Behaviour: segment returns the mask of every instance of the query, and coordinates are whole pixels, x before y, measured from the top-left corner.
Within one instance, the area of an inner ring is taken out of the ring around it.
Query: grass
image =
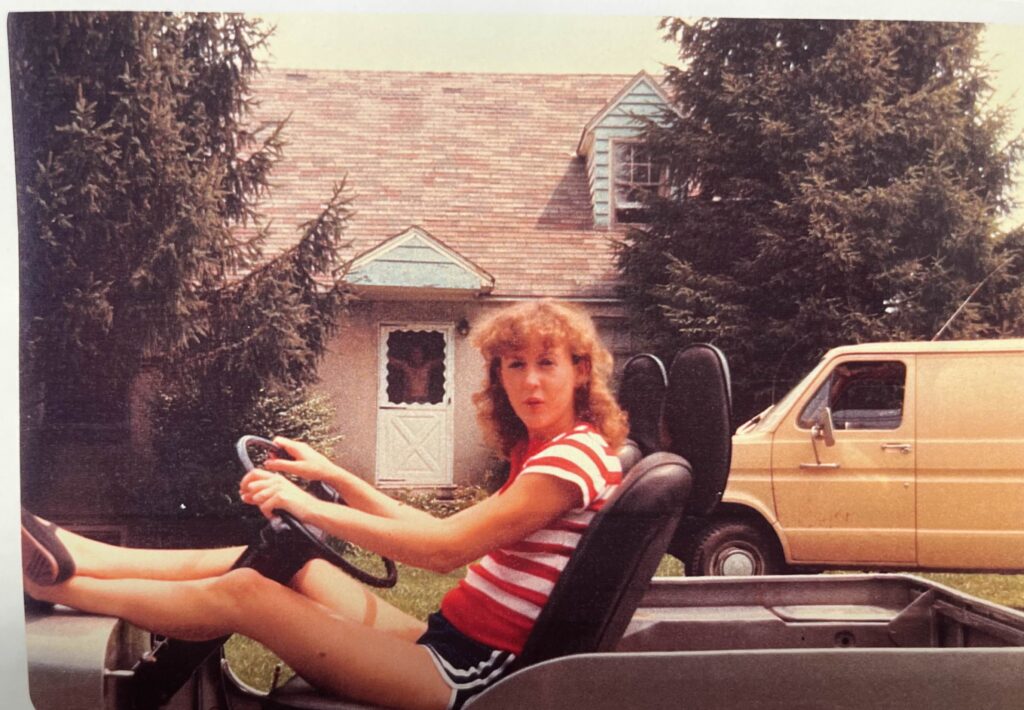
[[[967,594],[1003,605],[1024,609],[1024,575],[931,573],[920,576],[961,591]]]
[[[465,573],[465,567],[446,575],[442,575],[399,564],[399,583],[391,590],[380,590],[380,596],[413,616],[423,619],[439,607],[442,597]],[[1024,575],[928,573],[914,573],[920,576],[977,597],[1011,607],[1024,608]],[[270,689],[276,666],[281,662],[272,653],[249,639],[235,635],[226,645],[226,654],[232,669],[243,681],[260,690]],[[683,565],[673,557],[666,556],[656,571],[656,576],[680,576],[683,572]],[[355,563],[372,570],[376,569],[374,557],[358,552],[348,553]],[[280,682],[284,682],[293,672],[286,667],[281,667]]]

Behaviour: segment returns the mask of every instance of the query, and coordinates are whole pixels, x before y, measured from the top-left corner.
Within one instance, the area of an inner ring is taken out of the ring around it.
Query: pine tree
[[[734,365],[738,416],[746,417],[776,398],[830,346],[864,341],[930,338],[993,266],[997,216],[1007,208],[1007,190],[1022,143],[1005,139],[1006,112],[985,108],[990,91],[985,68],[977,61],[980,26],[967,24],[833,21],[698,20],[665,19],[666,35],[679,43],[682,68],[670,68],[666,77],[678,109],[648,129],[649,144],[668,164],[671,184],[666,196],[650,195],[650,224],[631,233],[620,253],[626,296],[652,343],[667,350],[686,342],[709,341],[720,344]],[[992,331],[986,304],[973,303],[970,314],[951,326],[951,334]]]
[[[160,386],[202,401],[225,433],[269,387],[300,387],[315,378],[315,366],[346,298],[338,274],[342,232],[348,213],[346,194],[340,184],[296,234],[296,246],[280,254],[263,254],[268,228],[258,213],[273,166],[284,154],[284,124],[254,125],[248,116],[254,100],[249,83],[258,69],[256,55],[271,35],[258,21],[237,14],[77,13],[12,13],[8,19],[18,201],[21,293],[21,342],[24,482],[44,485],[43,478],[63,475],[42,465],[39,456],[67,422],[117,422],[127,427],[129,386],[144,368],[163,374]]]

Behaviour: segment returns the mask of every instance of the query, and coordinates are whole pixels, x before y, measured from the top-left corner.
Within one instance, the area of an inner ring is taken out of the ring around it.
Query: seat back
[[[644,456],[644,455],[639,445],[631,439],[627,439],[620,447],[617,456],[620,462],[622,473],[627,474]]]
[[[719,348],[706,344],[694,344],[681,349],[674,357],[668,376],[668,384],[664,406],[664,424],[669,440],[668,450],[684,458],[692,467],[694,480],[692,494],[688,500],[685,512],[688,516],[703,517],[709,515],[721,499],[727,483],[731,462],[731,382],[727,360]]]
[[[668,380],[665,366],[657,356],[647,353],[632,356],[623,366],[618,396],[619,405],[628,415],[630,428],[629,437],[644,456],[661,449],[662,410]]]
[[[684,509],[691,484],[690,466],[683,458],[669,452],[655,452],[637,463],[591,522],[555,586],[514,666],[518,668],[569,654],[610,650],[621,637],[665,552]]]

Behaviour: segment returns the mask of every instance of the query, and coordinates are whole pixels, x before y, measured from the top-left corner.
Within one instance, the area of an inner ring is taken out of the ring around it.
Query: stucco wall
[[[340,464],[371,482],[375,481],[375,461],[377,441],[377,393],[379,373],[380,332],[382,324],[421,323],[453,326],[465,317],[471,328],[487,313],[506,304],[494,303],[429,301],[425,302],[379,301],[353,303],[320,367],[321,380],[316,389],[331,399],[336,412],[335,425],[344,438],[335,446],[334,457]],[[455,333],[454,337],[453,426],[453,482],[459,484],[478,481],[493,454],[484,442],[477,427],[471,395],[480,388],[484,374],[483,360],[470,344],[472,338]],[[617,362],[620,366],[628,347],[628,339],[623,334],[623,321],[619,305],[604,304],[589,307],[607,346],[618,353]]]
[[[479,319],[480,307],[475,304],[440,302],[383,302],[355,303],[351,308],[320,367],[321,380],[316,388],[331,399],[337,412],[335,422],[344,439],[334,447],[338,462],[370,481],[374,481],[377,428],[377,404],[380,367],[380,330],[382,324],[421,323],[453,326],[464,317],[471,323]],[[488,451],[478,432],[470,397],[481,381],[482,360],[465,337],[454,334],[454,379],[452,384],[453,430],[453,474],[455,483],[470,481],[486,462]]]

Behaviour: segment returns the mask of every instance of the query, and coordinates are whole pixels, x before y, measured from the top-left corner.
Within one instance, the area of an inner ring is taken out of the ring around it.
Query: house
[[[651,75],[556,75],[323,71],[267,71],[254,84],[258,119],[276,120],[290,115],[284,159],[276,166],[265,211],[275,225],[268,250],[285,247],[298,237],[298,222],[315,214],[337,180],[346,180],[355,212],[344,235],[352,241],[343,257],[350,262],[346,280],[358,296],[321,365],[319,389],[334,402],[342,440],[334,453],[344,465],[379,486],[447,486],[475,480],[491,457],[479,434],[470,398],[482,381],[483,363],[466,338],[484,313],[511,302],[551,296],[579,303],[591,312],[607,345],[621,359],[631,350],[623,309],[616,292],[615,244],[629,223],[642,220],[636,192],[659,187],[661,172],[635,140],[640,126],[637,116],[659,114],[669,101]]]
[[[479,480],[496,459],[478,432],[471,397],[483,380],[483,363],[467,337],[486,312],[512,302],[553,296],[578,303],[591,313],[605,342],[621,364],[633,350],[617,288],[615,248],[629,225],[643,219],[636,192],[660,187],[662,174],[638,145],[639,115],[658,115],[669,101],[655,79],[648,75],[562,75],[266,71],[253,83],[257,122],[288,118],[284,158],[275,166],[263,212],[273,223],[267,253],[287,248],[301,237],[300,223],[316,215],[337,181],[346,181],[354,212],[345,233],[346,280],[356,296],[319,368],[319,389],[333,405],[341,440],[329,455],[377,486],[439,489]],[[142,546],[230,544],[250,539],[250,522],[232,516],[191,525],[186,508],[167,493],[174,480],[151,479],[153,435],[146,414],[154,380],[144,373],[128,390],[128,430],[110,434],[103,421],[82,423],[79,436],[58,437],[41,448],[36,466],[48,476],[44,499],[28,501],[38,513],[98,539]],[[120,481],[145,480],[148,494],[160,498],[174,515],[143,515],[112,494],[81,507],[81,478],[100,473]]]

